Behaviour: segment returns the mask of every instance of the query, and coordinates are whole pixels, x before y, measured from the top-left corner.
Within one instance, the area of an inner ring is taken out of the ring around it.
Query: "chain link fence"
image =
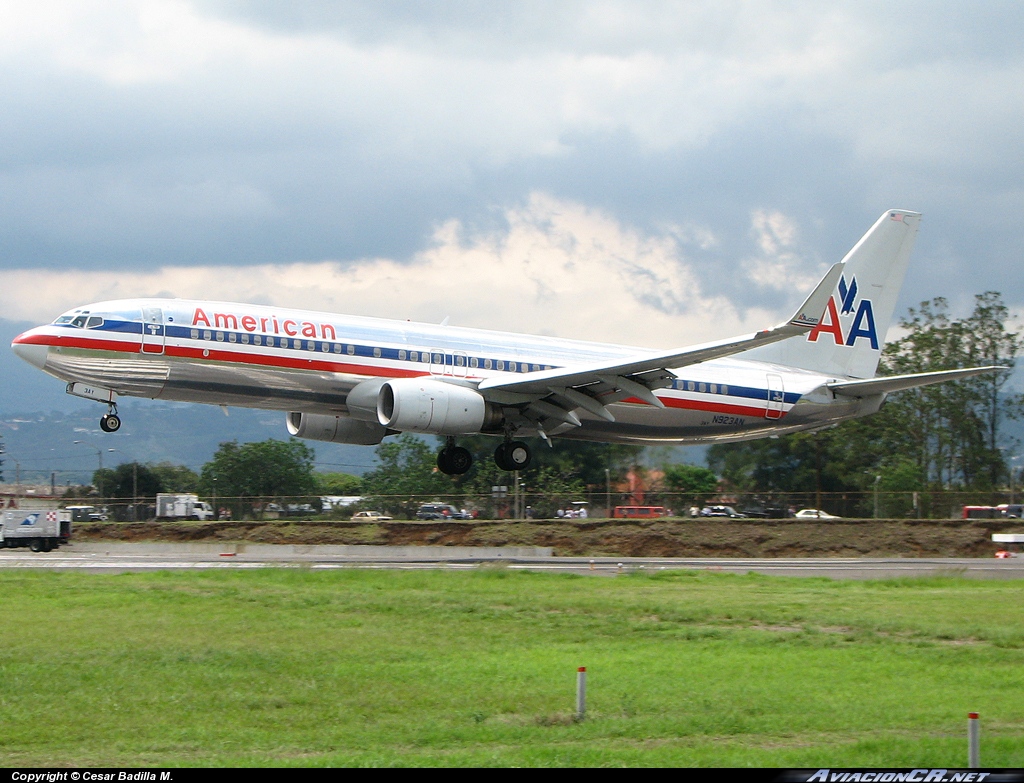
[[[533,492],[526,486],[517,488],[510,483],[506,490],[480,494],[418,495],[384,495],[342,500],[317,496],[293,497],[221,497],[205,499],[213,509],[212,520],[255,520],[296,519],[347,520],[360,511],[376,511],[397,520],[414,520],[425,504],[434,507],[419,515],[435,519],[551,519],[563,517],[603,518],[613,516],[690,518],[696,516],[721,516],[734,512],[742,517],[779,519],[792,517],[801,509],[817,509],[833,516],[855,519],[944,519],[963,518],[965,506],[1015,505],[1021,501],[1020,493],[939,491],[905,492],[738,493],[694,494],[652,491],[641,493],[609,492],[555,493]],[[129,522],[155,519],[156,511],[155,498],[123,499],[69,498],[63,506],[77,506],[76,521],[98,521]],[[977,511],[972,516],[1020,516],[1020,509]]]

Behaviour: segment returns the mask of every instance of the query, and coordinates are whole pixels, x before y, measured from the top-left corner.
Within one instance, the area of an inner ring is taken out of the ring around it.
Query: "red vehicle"
[[[613,517],[618,518],[653,518],[668,516],[666,509],[660,506],[616,506],[613,511]]]
[[[963,506],[963,519],[989,519],[1002,518],[1003,514],[1001,509],[991,506],[968,506]]]

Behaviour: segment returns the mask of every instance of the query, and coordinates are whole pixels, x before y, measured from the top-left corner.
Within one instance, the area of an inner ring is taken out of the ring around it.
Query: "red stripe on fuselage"
[[[367,365],[327,361],[317,358],[300,359],[287,356],[172,345],[167,345],[163,355],[180,358],[246,364],[302,370],[313,370],[344,374],[367,375],[381,377],[421,377],[430,373],[376,365]],[[118,341],[57,335],[36,335],[15,337],[15,343],[43,345],[51,347],[67,347],[135,354],[140,355],[141,343],[132,341]],[[767,408],[673,397],[659,397],[666,407],[763,418]],[[640,405],[648,404],[637,398],[630,398],[622,402]],[[154,357],[161,354],[141,354]]]
[[[668,407],[706,411],[710,412],[764,418],[766,407],[754,407],[727,403],[711,402],[689,399],[684,399],[672,397],[661,397],[662,402]],[[782,416],[787,412],[782,411]]]

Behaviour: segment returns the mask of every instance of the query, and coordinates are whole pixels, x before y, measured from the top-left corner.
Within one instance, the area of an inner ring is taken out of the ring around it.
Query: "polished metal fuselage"
[[[33,362],[65,382],[90,384],[128,396],[297,412],[347,415],[346,398],[353,386],[367,379],[434,376],[470,387],[490,377],[511,377],[578,364],[624,359],[648,353],[648,349],[473,329],[219,302],[150,299],[103,302],[73,310],[54,323],[31,330],[15,339],[14,350],[35,351]],[[679,368],[671,387],[656,391],[665,409],[634,400],[610,405],[614,423],[579,411],[582,426],[565,429],[561,436],[609,442],[661,442],[692,443],[736,440],[819,427],[877,410],[884,396],[861,399],[834,396],[824,385],[835,378],[759,361],[730,358]]]

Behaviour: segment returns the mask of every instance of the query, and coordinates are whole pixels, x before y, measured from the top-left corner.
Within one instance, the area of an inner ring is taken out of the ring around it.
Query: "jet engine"
[[[472,389],[427,378],[406,378],[389,380],[381,385],[377,399],[378,423],[391,430],[408,431],[444,435],[470,434],[488,430],[500,425],[500,412],[485,401],[482,395]]]
[[[380,443],[387,432],[387,428],[376,422],[363,421],[341,416],[295,412],[289,412],[286,420],[288,432],[292,435],[300,438],[358,445],[375,445]]]

